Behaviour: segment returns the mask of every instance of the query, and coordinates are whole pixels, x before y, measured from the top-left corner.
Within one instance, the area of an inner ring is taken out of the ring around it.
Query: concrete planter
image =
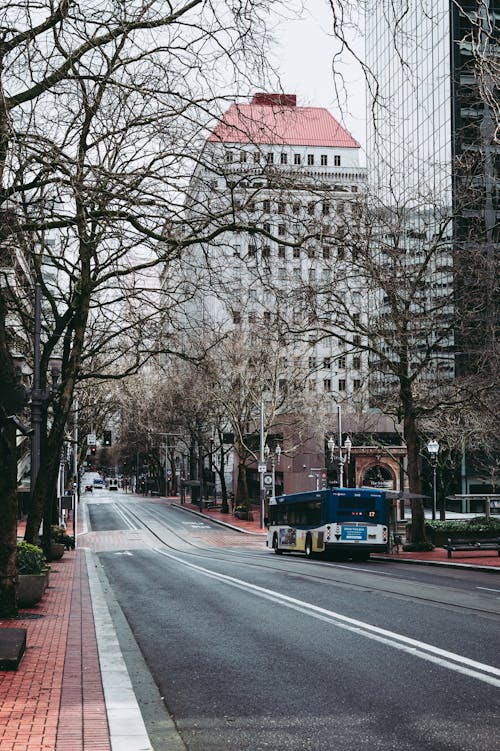
[[[21,574],[18,578],[18,587],[17,594],[18,606],[22,608],[30,607],[38,602],[42,597],[45,591],[47,584],[47,574],[44,572],[39,574]]]
[[[61,559],[63,556],[65,551],[65,547],[64,543],[56,543],[52,542],[50,550],[50,560],[52,561]]]

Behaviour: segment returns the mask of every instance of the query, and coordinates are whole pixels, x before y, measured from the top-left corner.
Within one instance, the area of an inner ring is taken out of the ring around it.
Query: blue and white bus
[[[388,550],[389,536],[389,508],[384,491],[377,489],[353,488],[340,488],[313,491],[279,496],[270,499],[269,508],[267,546],[272,547],[277,554],[284,552],[304,552],[307,557],[320,553],[366,560],[372,552],[384,552]]]

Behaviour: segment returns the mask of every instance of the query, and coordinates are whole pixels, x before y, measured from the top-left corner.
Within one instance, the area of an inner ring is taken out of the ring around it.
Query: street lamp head
[[[330,457],[330,461],[333,461],[334,455],[335,445],[335,441],[332,435],[329,439],[327,445],[329,451]]]
[[[346,451],[347,457],[347,461],[351,460],[350,459],[350,454],[352,446],[352,442],[348,435],[344,442],[344,447]]]
[[[62,357],[58,356],[54,356],[49,359],[49,368],[54,388],[56,385],[58,380],[61,373],[62,365]]]
[[[269,459],[270,450],[269,446],[266,444],[265,443],[264,450],[264,455],[267,461],[268,457]]]
[[[427,446],[427,450],[430,455],[437,455],[439,450],[439,444],[435,437],[433,436],[431,440],[428,442]]]
[[[277,462],[279,465],[280,461],[280,457],[282,452],[282,449],[279,443],[276,444],[275,453],[277,458]]]

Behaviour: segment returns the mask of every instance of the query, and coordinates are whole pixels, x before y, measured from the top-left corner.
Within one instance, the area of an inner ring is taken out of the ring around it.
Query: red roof
[[[325,108],[311,107],[296,107],[294,95],[276,94],[256,94],[250,104],[232,104],[214,129],[208,140],[212,142],[265,144],[270,145],[324,146],[348,148],[360,148],[359,144],[338,122]]]

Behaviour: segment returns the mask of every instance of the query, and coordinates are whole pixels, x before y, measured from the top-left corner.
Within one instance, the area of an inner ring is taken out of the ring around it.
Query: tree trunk
[[[3,430],[0,440],[0,618],[6,618],[15,616],[17,612],[16,585],[17,577],[17,467],[16,430],[15,426],[11,421],[3,420]]]
[[[5,324],[7,312],[4,295],[0,289],[0,450],[0,618],[16,616],[17,610],[16,587],[17,579],[17,460],[16,427],[12,420],[6,419],[22,407],[23,398],[18,402],[18,398],[12,361],[10,354]]]
[[[246,468],[245,462],[239,461],[238,466],[238,472],[237,479],[236,492],[235,505],[242,504],[246,505],[249,503],[248,492],[248,488]]]
[[[402,380],[400,389],[401,403],[403,411],[403,429],[407,452],[409,490],[413,494],[421,495],[420,461],[418,436],[416,426],[416,421],[411,384],[406,380]],[[425,518],[424,507],[422,498],[411,498],[411,512],[412,516],[411,531],[412,542],[420,544],[427,542],[425,532]]]

